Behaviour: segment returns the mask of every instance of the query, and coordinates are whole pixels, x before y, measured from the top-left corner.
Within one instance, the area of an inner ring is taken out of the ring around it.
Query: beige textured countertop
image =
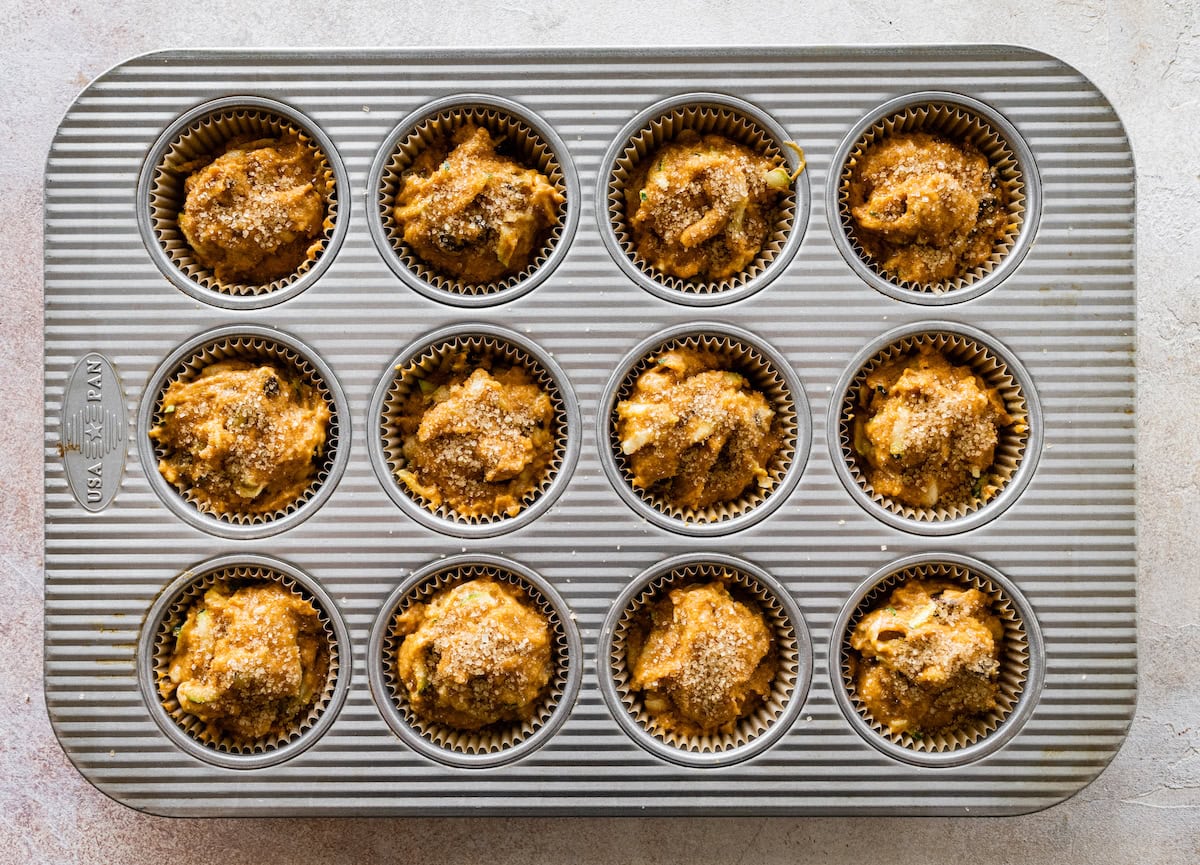
[[[22,4],[6,0],[0,6],[0,294],[0,363],[9,446],[0,451],[0,574],[6,595],[0,621],[0,863],[261,863],[415,861],[474,862],[861,862],[1178,863],[1200,862],[1200,379],[1200,236],[1195,223],[1200,187],[1200,19],[1195,0],[1060,0],[1055,4],[831,0],[793,4],[573,2],[519,0],[391,3],[293,3],[223,0],[193,6],[147,2]],[[76,93],[108,67],[132,55],[157,48],[195,46],[676,45],[757,44],[968,42],[1012,42],[1054,53],[1090,76],[1113,102],[1129,131],[1138,170],[1138,369],[1140,569],[1139,574],[1140,695],[1136,717],[1124,748],[1098,781],[1067,802],[1036,815],[1003,819],[795,819],[173,820],[144,816],[106,799],[75,772],[58,747],[46,717],[42,693],[42,587],[41,206],[43,162],[57,123]]]

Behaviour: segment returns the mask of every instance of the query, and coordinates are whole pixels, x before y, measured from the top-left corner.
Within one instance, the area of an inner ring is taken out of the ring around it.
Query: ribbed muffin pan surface
[[[130,59],[92,83],[69,109],[49,152],[45,191],[45,690],[50,717],[64,750],[88,781],[132,809],[177,816],[744,814],[1015,814],[1044,808],[1075,793],[1098,775],[1122,744],[1136,699],[1136,638],[1134,165],[1126,134],[1110,104],[1081,73],[1042,53],[1006,46],[830,48],[518,51],[173,51]],[[706,553],[736,557],[770,574],[797,604],[811,635],[812,683],[795,722],[767,750],[733,766],[687,767],[660,758],[633,743],[610,713],[601,694],[597,654],[604,617],[633,578],[676,555]],[[539,574],[560,594],[583,640],[582,687],[566,721],[541,747],[504,766],[483,770],[445,765],[408,747],[387,725],[370,693],[370,630],[390,594],[415,571],[462,556],[502,556]],[[989,106],[1017,130],[1035,161],[1043,211],[1026,255],[992,291],[935,309],[883,295],[854,272],[835,245],[825,196],[838,146],[863,118],[890,100],[927,91],[956,93]],[[811,409],[810,452],[798,482],[776,509],[751,526],[695,538],[652,524],[622,500],[602,466],[597,416],[606,382],[633,347],[656,334],[708,320],[747,331],[787,360]],[[855,501],[839,480],[829,448],[829,403],[855,357],[882,334],[924,322],[961,324],[1006,347],[1029,375],[1041,409],[1041,449],[1027,486],[994,518],[951,535],[930,537],[889,525]],[[685,94],[722,94],[759,108],[805,150],[811,209],[796,256],[760,292],[705,310],[653,295],[624,274],[602,240],[608,205],[595,197],[606,153],[627,124],[650,105]],[[439,330],[482,325],[516,331],[561,366],[581,413],[580,454],[563,491],[546,512],[501,536],[460,538],[414,521],[391,500],[371,467],[371,394],[401,349]],[[1026,598],[1042,637],[1040,694],[1020,729],[991,754],[951,767],[918,767],[864,742],[834,696],[838,612],[866,578],[908,556],[974,559],[1004,575]],[[331,597],[348,631],[348,695],[327,729],[302,752],[261,768],[225,769],[192,757],[161,730],[140,688],[137,645],[158,596],[190,569],[240,557],[251,563],[266,556],[306,574]],[[438,99],[481,93],[513,101],[555,131],[578,178],[578,225],[554,271],[524,295],[486,308],[463,309],[418,293],[398,278],[372,241],[371,165],[399,122]],[[349,416],[339,433],[349,461],[326,499],[304,520],[268,537],[223,537],[180,519],[156,495],[135,420],[156,369],[178,348],[206,331],[279,330],[317,353],[343,390]],[[268,99],[292,108],[329,139],[349,179],[338,192],[339,221],[348,231],[323,272],[302,292],[265,308],[230,309],[186,293],[163,276],[139,229],[138,179],[162,132],[199,105],[228,97]]]

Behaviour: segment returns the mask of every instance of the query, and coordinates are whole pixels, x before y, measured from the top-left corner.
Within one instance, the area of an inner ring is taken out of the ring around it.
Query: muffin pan
[[[1050,56],[1011,46],[541,51],[164,52],[126,61],[90,85],[66,114],[48,156],[45,196],[45,692],[51,719],[65,752],[90,782],[129,807],[167,815],[640,814],[1012,814],[1044,808],[1084,787],[1117,752],[1132,716],[1136,691],[1134,165],[1121,122],[1084,76]],[[837,188],[845,156],[881,116],[932,99],[981,111],[1020,164],[1022,226],[995,268],[940,294],[879,285],[843,232]],[[565,427],[555,475],[511,523],[446,520],[390,490],[383,402],[409,350],[456,338],[506,341],[553,378]],[[863,366],[898,340],[940,339],[940,334],[998,356],[1024,400],[1029,432],[1015,447],[1013,473],[996,499],[970,514],[921,521],[876,503],[854,477],[840,440],[841,402]],[[613,397],[645,349],[710,332],[752,349],[790,397],[790,455],[768,495],[735,514],[697,521],[656,509],[626,488],[609,430]],[[774,598],[771,615],[787,623],[789,662],[777,718],[738,741],[678,748],[645,732],[621,698],[611,659],[614,625],[641,585],[682,568],[736,568]],[[336,641],[338,665],[320,711],[296,738],[238,752],[198,742],[155,696],[155,663],[178,596],[214,571],[274,574],[316,600]],[[1008,598],[1025,642],[1011,668],[1025,676],[1004,718],[941,750],[881,737],[854,704],[841,670],[846,629],[877,582],[905,569],[932,569],[980,581]],[[296,359],[319,380],[337,415],[336,443],[308,497],[292,512],[245,523],[204,515],[160,477],[147,431],[164,383],[201,352],[243,347]],[[211,115],[225,123],[278,121],[300,130],[325,151],[338,202],[321,255],[297,279],[265,292],[212,290],[171,257],[156,170],[175,140]],[[383,620],[414,586],[446,571],[506,571],[553,609],[561,671],[540,727],[483,743],[421,737],[389,690]],[[744,282],[715,288],[656,283],[624,249],[612,192],[632,141],[667,122],[730,123],[745,115],[775,147],[794,140],[807,158],[760,270]],[[380,203],[398,146],[437,117],[467,114],[532,132],[568,198],[543,255],[510,285],[460,292],[409,266],[389,238]]]

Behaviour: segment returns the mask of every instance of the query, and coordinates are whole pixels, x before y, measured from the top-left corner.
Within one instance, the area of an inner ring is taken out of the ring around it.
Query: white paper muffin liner
[[[838,177],[836,197],[838,229],[842,232],[862,267],[902,294],[941,295],[951,293],[962,294],[998,269],[1014,249],[1025,223],[1028,186],[1037,182],[1035,177],[1027,177],[1013,148],[996,123],[991,122],[985,114],[970,109],[964,100],[960,102],[927,101],[915,96],[914,101],[886,114],[866,128],[856,140],[840,166],[834,166],[831,175]],[[953,142],[971,142],[997,171],[997,180],[1009,191],[1008,220],[1004,235],[996,244],[989,258],[963,275],[935,283],[920,283],[903,280],[885,270],[866,251],[857,238],[855,224],[849,208],[849,189],[853,170],[868,149],[893,134],[923,132],[940,136]]]
[[[330,483],[340,456],[342,421],[332,383],[326,379],[308,352],[279,339],[253,333],[238,334],[235,327],[233,334],[216,337],[199,345],[176,364],[152,394],[148,389],[144,398],[151,400],[146,432],[164,421],[162,399],[173,382],[194,380],[208,365],[232,359],[269,363],[296,371],[305,383],[326,402],[330,412],[323,452],[315,461],[315,471],[306,489],[290,504],[271,513],[228,512],[218,513],[193,493],[186,484],[169,484],[158,475],[163,485],[175,493],[175,500],[166,502],[186,517],[200,517],[191,520],[203,528],[221,524],[239,527],[266,527],[291,517],[317,498],[325,484]],[[144,445],[152,456],[153,471],[158,474],[158,461],[170,455],[166,447],[143,436]]]
[[[415,279],[415,284],[435,298],[438,293],[471,297],[490,297],[497,303],[515,295],[522,285],[533,280],[543,268],[549,268],[557,246],[569,241],[567,234],[569,198],[574,195],[563,160],[555,148],[552,135],[529,113],[498,99],[474,102],[467,97],[461,102],[432,108],[430,114],[406,126],[379,166],[379,177],[369,209],[373,206],[389,251]],[[525,167],[537,169],[566,200],[559,206],[557,221],[547,230],[541,247],[522,270],[502,278],[485,283],[470,283],[440,271],[423,261],[404,241],[402,228],[394,219],[395,202],[402,185],[403,175],[425,149],[448,142],[456,130],[469,124],[485,128],[499,144],[498,153],[509,156]]]
[[[748,515],[789,492],[807,457],[807,404],[802,392],[781,358],[750,340],[748,335],[726,327],[713,328],[684,326],[664,333],[648,347],[644,344],[634,351],[639,355],[619,379],[611,383],[600,409],[605,418],[602,434],[602,456],[614,470],[614,483],[650,517],[666,527],[716,527],[736,521]],[[655,488],[634,488],[631,461],[622,451],[617,415],[617,405],[632,395],[639,376],[651,367],[653,360],[664,353],[679,348],[694,350],[711,356],[721,363],[717,368],[742,374],[754,389],[765,397],[776,413],[774,423],[782,444],[767,464],[767,478],[751,485],[735,500],[717,503],[701,509],[677,506]]]
[[[775,209],[774,223],[755,259],[738,274],[719,280],[682,279],[658,270],[640,256],[628,221],[626,188],[633,179],[640,163],[687,129],[702,134],[717,134],[773,160],[791,171],[795,157],[787,155],[780,133],[770,129],[774,124],[751,105],[723,98],[720,103],[699,93],[694,101],[676,105],[667,105],[640,128],[628,135],[615,152],[602,191],[608,219],[619,250],[650,285],[662,287],[685,303],[689,295],[747,294],[742,289],[755,281],[765,285],[764,273],[777,271],[786,264],[797,243],[789,243],[789,235],[805,229],[799,217],[799,195],[792,185],[779,196]]]
[[[407,499],[431,526],[454,532],[488,528],[505,529],[527,522],[530,509],[556,494],[570,470],[577,444],[572,442],[572,417],[575,413],[573,397],[552,360],[531,344],[493,328],[467,326],[436,334],[424,345],[390,370],[377,391],[379,433],[376,442],[376,469],[386,471],[385,487],[397,504]],[[522,498],[521,510],[516,516],[501,512],[474,515],[461,513],[446,500],[437,504],[412,490],[397,477],[408,464],[403,452],[404,437],[400,423],[404,400],[418,384],[418,378],[435,374],[444,362],[459,351],[479,361],[473,365],[491,370],[496,366],[522,367],[549,398],[552,408],[551,431],[554,443],[551,459],[541,478]]]
[[[836,428],[840,454],[853,481],[877,508],[914,523],[937,523],[958,520],[980,511],[997,498],[1013,479],[1025,458],[1030,442],[1030,408],[1027,395],[1003,358],[985,344],[961,333],[933,330],[904,336],[879,351],[860,367],[841,397],[841,409]],[[997,390],[1013,423],[998,430],[998,441],[992,466],[986,470],[997,489],[989,498],[929,507],[914,507],[876,492],[868,479],[869,465],[854,449],[854,418],[863,409],[861,402],[867,376],[881,365],[926,346],[941,353],[955,366],[969,366],[989,387]]]
[[[540,578],[488,556],[460,556],[429,569],[388,602],[377,621],[373,640],[378,643],[378,660],[372,659],[372,684],[377,687],[376,700],[386,700],[394,711],[384,713],[389,725],[411,745],[433,759],[465,767],[486,767],[514,760],[544,743],[569,712],[578,688],[580,658],[572,650],[573,623],[563,619]],[[404,637],[395,633],[396,619],[415,604],[430,602],[436,595],[469,581],[484,578],[518,587],[549,624],[551,635],[551,659],[554,669],[530,720],[498,723],[475,730],[463,730],[419,717],[410,707],[407,692],[397,672],[397,659]]]
[[[191,607],[203,598],[206,591],[217,583],[226,583],[234,589],[252,585],[276,582],[297,597],[311,603],[323,625],[328,650],[329,664],[325,686],[304,715],[298,718],[292,727],[282,734],[265,736],[251,741],[240,741],[218,731],[208,722],[183,710],[172,689],[169,697],[160,699],[161,706],[180,731],[208,751],[235,757],[257,757],[268,754],[297,741],[312,730],[331,705],[341,672],[341,652],[349,647],[340,647],[330,614],[315,596],[288,574],[262,565],[230,565],[202,573],[177,592],[154,627],[153,644],[153,694],[160,695],[160,685],[168,682],[169,668],[176,644],[175,629],[183,624]]]
[[[1031,651],[1025,623],[1013,600],[1003,588],[985,574],[964,564],[934,560],[904,567],[884,576],[858,602],[841,633],[834,636],[839,640],[836,663],[842,684],[854,710],[874,735],[901,748],[920,753],[942,753],[962,749],[981,741],[996,731],[1012,714],[1026,688],[1031,666]],[[875,719],[865,703],[858,697],[850,660],[854,652],[848,641],[862,617],[883,605],[892,591],[910,580],[942,581],[981,591],[991,599],[990,610],[1003,622],[1004,634],[1000,655],[998,706],[986,714],[967,722],[959,728],[934,734],[892,733],[885,724]]]
[[[329,155],[310,130],[282,113],[249,104],[216,109],[193,120],[168,143],[161,157],[150,170],[148,197],[151,235],[177,273],[207,293],[238,296],[284,294],[314,268],[322,256],[331,255],[340,208],[337,178]],[[185,180],[195,169],[185,167],[197,161],[219,156],[226,142],[238,137],[275,138],[292,134],[314,153],[326,187],[326,211],[322,233],[312,241],[319,246],[292,273],[265,284],[225,283],[218,279],[213,271],[198,260],[179,227],[178,219],[185,202]]]

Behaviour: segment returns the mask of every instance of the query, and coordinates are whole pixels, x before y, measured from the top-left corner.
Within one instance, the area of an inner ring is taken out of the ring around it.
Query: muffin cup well
[[[665,761],[687,766],[704,768],[733,765],[765,751],[787,732],[804,704],[811,681],[813,658],[809,633],[802,614],[787,590],[764,570],[726,554],[684,554],[666,560],[639,574],[622,592],[609,611],[600,632],[597,663],[601,690],[615,721],[636,744]],[[732,733],[684,737],[659,728],[645,707],[641,695],[630,688],[630,672],[627,659],[627,640],[634,617],[674,588],[718,580],[758,602],[773,633],[778,669],[769,697],[754,712],[739,721]]]
[[[249,325],[234,325],[219,328],[196,336],[171,353],[151,376],[139,406],[137,426],[139,460],[153,490],[171,511],[190,525],[219,537],[248,539],[266,537],[294,527],[312,515],[332,493],[349,460],[350,416],[347,401],[332,371],[316,353],[294,337],[274,329]],[[331,414],[327,427],[325,447],[308,488],[292,504],[271,514],[230,513],[219,514],[206,508],[186,488],[169,483],[158,470],[158,461],[166,450],[149,438],[149,431],[162,420],[162,396],[173,381],[194,379],[207,365],[234,358],[267,361],[294,369],[326,402]]]
[[[581,434],[579,408],[564,372],[548,353],[529,340],[510,330],[486,324],[467,324],[445,327],[409,345],[395,357],[377,386],[371,403],[368,435],[371,463],[385,492],[409,516],[426,527],[457,537],[490,537],[513,530],[536,519],[550,507],[567,485],[579,454]],[[554,412],[553,428],[555,447],[552,460],[539,483],[525,497],[519,514],[463,515],[444,501],[439,505],[415,493],[399,481],[396,473],[406,465],[398,417],[405,397],[416,384],[414,373],[435,371],[448,354],[462,350],[479,356],[484,367],[489,359],[525,367],[550,399]]]
[[[725,324],[702,322],[672,327],[641,342],[623,358],[607,383],[599,404],[597,441],[604,470],[615,490],[630,507],[653,524],[688,536],[716,536],[740,530],[757,523],[781,505],[795,487],[807,461],[811,440],[811,416],[805,392],[789,362],[778,352],[747,331]],[[761,392],[774,407],[783,444],[767,465],[768,478],[732,502],[719,503],[700,510],[677,507],[653,490],[633,488],[631,467],[621,450],[616,414],[617,404],[631,395],[638,376],[648,368],[653,357],[666,351],[683,347],[707,352],[727,363],[729,370],[743,374],[755,390]]]
[[[308,118],[284,104],[258,97],[234,97],[221,98],[196,107],[173,122],[153,145],[140,173],[137,192],[139,232],[154,262],[175,287],[208,304],[229,309],[253,309],[271,306],[293,297],[311,286],[330,265],[348,230],[348,214],[341,198],[349,189],[348,175],[329,137]],[[277,137],[292,133],[311,148],[322,170],[327,188],[324,230],[316,242],[318,249],[291,274],[263,285],[222,283],[209,268],[197,261],[177,222],[185,200],[184,184],[190,163],[218,154],[225,142],[241,136]]]
[[[843,606],[831,630],[830,669],[833,692],[841,710],[853,728],[869,744],[898,761],[930,767],[952,767],[974,762],[998,750],[1017,733],[1036,707],[1044,679],[1044,646],[1034,611],[1019,589],[996,569],[966,556],[945,553],[909,556],[880,569],[860,585]],[[910,579],[939,579],[980,590],[992,600],[991,611],[1000,618],[1005,631],[999,676],[999,705],[995,710],[959,728],[941,734],[916,737],[909,733],[893,734],[875,718],[857,695],[849,664],[851,653],[849,638],[861,618],[884,601],[891,591]]]
[[[994,109],[980,101],[954,93],[922,92],[894,99],[874,109],[853,128],[840,145],[833,158],[826,193],[826,210],[836,247],[857,275],[878,291],[899,300],[922,305],[947,305],[975,298],[995,287],[1013,272],[1031,246],[1040,219],[1042,199],[1040,177],[1031,150],[1011,123]],[[922,132],[941,135],[951,140],[970,140],[998,171],[999,179],[1010,192],[1007,232],[988,260],[963,276],[935,284],[921,284],[899,280],[872,261],[855,237],[855,228],[847,205],[851,172],[858,159],[872,145],[895,133]]]
[[[808,173],[802,172],[779,202],[775,222],[758,256],[743,272],[717,282],[682,279],[658,271],[638,255],[627,218],[625,188],[642,160],[685,130],[721,135],[766,156],[779,158],[790,172],[800,167],[799,156],[784,145],[791,138],[783,128],[761,109],[736,98],[714,93],[691,93],[668,98],[642,111],[624,127],[607,150],[598,174],[597,217],[601,236],[615,263],[640,287],[662,299],[691,306],[714,306],[741,300],[764,288],[786,268],[800,246],[807,226],[811,201]]]
[[[489,768],[511,763],[544,746],[569,716],[581,685],[583,657],[582,646],[574,617],[557,591],[537,573],[515,562],[496,556],[467,554],[440,560],[412,574],[388,597],[372,627],[368,649],[368,670],[371,693],[386,723],[410,748],[435,761],[462,768]],[[533,718],[529,721],[497,724],[477,730],[461,730],[439,723],[422,720],[412,712],[396,671],[397,652],[403,640],[394,634],[394,620],[414,603],[426,603],[438,592],[484,576],[520,587],[551,625],[554,672]]]
[[[173,743],[193,757],[225,768],[258,769],[291,759],[313,745],[333,724],[348,692],[351,673],[349,635],[335,603],[311,576],[280,561],[255,554],[219,557],[186,570],[163,591],[149,611],[140,636],[137,651],[138,678],[142,696],[153,719]],[[305,716],[284,736],[267,736],[249,743],[212,735],[204,721],[182,710],[174,695],[163,700],[158,685],[166,676],[174,649],[174,629],[184,621],[191,605],[218,581],[240,586],[274,581],[313,604],[324,627],[329,649],[329,670],[324,690]]]
[[[565,144],[553,129],[534,113],[510,100],[483,94],[462,94],[437,100],[410,114],[391,132],[374,159],[368,179],[366,207],[371,235],[385,262],[407,286],[432,299],[459,307],[484,307],[506,302],[528,293],[548,278],[565,256],[577,226],[580,203],[579,181]],[[544,244],[523,271],[485,284],[472,284],[439,272],[422,261],[406,244],[392,214],[402,175],[424,149],[442,140],[468,122],[486,128],[495,139],[501,140],[500,150],[526,166],[539,170],[566,199],[559,209],[558,221],[547,233]]]
[[[1030,375],[1010,350],[983,332],[965,325],[942,321],[929,321],[903,326],[882,335],[867,346],[851,362],[838,381],[831,397],[827,427],[830,453],[837,475],[854,500],[872,515],[891,527],[922,535],[949,535],[974,529],[994,519],[1010,507],[1033,476],[1040,454],[1042,438],[1042,413]],[[1001,489],[989,499],[953,506],[913,507],[874,491],[864,469],[865,460],[854,449],[854,416],[860,409],[859,397],[867,375],[876,368],[923,345],[934,347],[956,365],[968,365],[990,387],[996,388],[1015,423],[1000,429],[994,461],[988,472]]]

